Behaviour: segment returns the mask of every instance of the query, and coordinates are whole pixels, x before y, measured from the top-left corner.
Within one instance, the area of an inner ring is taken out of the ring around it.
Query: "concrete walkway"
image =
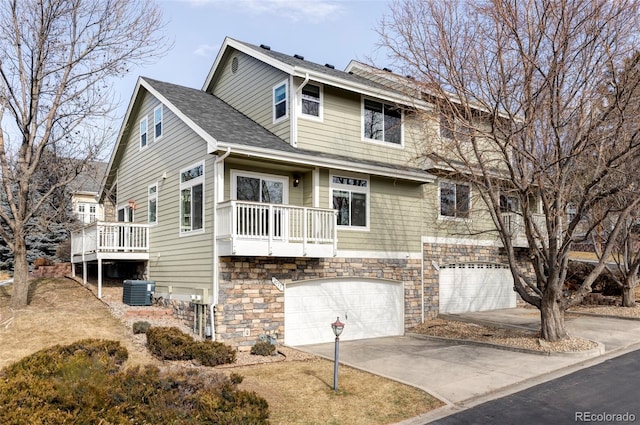
[[[590,357],[583,355],[547,355],[524,353],[481,346],[417,338],[409,336],[380,338],[354,341],[344,341],[340,343],[340,362],[345,364],[423,389],[447,403],[446,407],[410,421],[405,424],[422,424],[497,397],[503,396],[588,366],[593,365],[630,350],[640,343],[640,320],[631,320],[584,316],[572,316],[567,318],[567,329],[571,335],[590,339],[604,344],[605,353]],[[538,328],[539,322],[537,310],[518,308],[460,315],[456,319],[505,325]],[[334,343],[297,347],[327,358],[333,359]]]

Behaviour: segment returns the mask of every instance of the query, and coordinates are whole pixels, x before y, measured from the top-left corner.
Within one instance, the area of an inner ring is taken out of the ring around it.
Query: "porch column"
[[[98,265],[98,298],[101,299],[102,297],[102,260],[103,259],[99,258],[97,259]]]
[[[87,262],[85,261],[83,261],[83,284],[86,285],[87,283]]]
[[[76,267],[75,262],[72,261],[72,277],[75,278],[76,276]]]

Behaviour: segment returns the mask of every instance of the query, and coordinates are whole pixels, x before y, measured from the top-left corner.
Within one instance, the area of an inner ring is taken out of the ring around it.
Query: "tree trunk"
[[[11,306],[14,308],[21,308],[28,305],[29,277],[26,243],[24,239],[16,238],[15,242],[14,257],[13,293],[11,299]]]
[[[552,342],[562,340],[568,336],[565,326],[564,314],[564,310],[560,308],[560,304],[556,301],[555,291],[547,291],[551,294],[545,294],[542,299],[540,308],[541,322],[541,338],[547,341]]]
[[[636,303],[635,302],[635,292],[636,284],[631,282],[628,279],[622,287],[622,307],[635,307]]]

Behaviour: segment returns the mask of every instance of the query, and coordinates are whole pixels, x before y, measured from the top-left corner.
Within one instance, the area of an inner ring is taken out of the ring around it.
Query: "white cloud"
[[[193,51],[194,54],[199,56],[210,57],[212,56],[212,52],[217,52],[220,46],[216,44],[217,45],[213,45],[201,44]]]

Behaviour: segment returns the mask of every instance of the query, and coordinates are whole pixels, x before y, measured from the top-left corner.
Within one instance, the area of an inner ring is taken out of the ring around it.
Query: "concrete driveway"
[[[507,394],[514,391],[573,371],[601,361],[635,344],[640,343],[640,321],[581,316],[567,319],[567,326],[570,334],[598,341],[605,345],[606,355],[591,360],[583,355],[545,355],[524,353],[453,342],[436,341],[409,336],[380,338],[340,342],[340,362],[354,367],[421,388],[451,405],[461,406],[475,404],[474,400],[487,399]],[[538,326],[535,310],[517,308],[461,315],[464,320],[488,322],[525,326]],[[299,348],[327,358],[333,359],[334,343],[303,346]]]

